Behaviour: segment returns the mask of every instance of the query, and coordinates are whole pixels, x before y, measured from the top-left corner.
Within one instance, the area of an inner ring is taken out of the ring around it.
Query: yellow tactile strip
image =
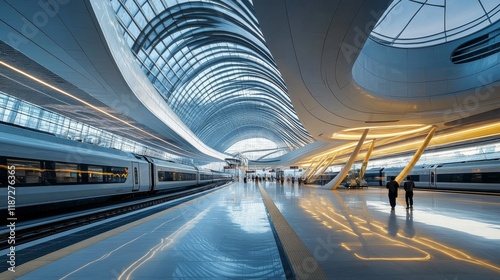
[[[259,188],[265,205],[273,226],[277,232],[278,238],[285,252],[287,258],[294,273],[294,275],[289,278],[296,279],[329,279],[317,261],[307,248],[302,241],[288,223],[267,193],[263,187],[259,184]]]

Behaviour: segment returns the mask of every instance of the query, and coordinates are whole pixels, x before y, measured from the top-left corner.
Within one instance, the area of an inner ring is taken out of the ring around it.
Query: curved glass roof
[[[283,148],[276,146],[276,144],[266,139],[260,138],[253,138],[240,141],[231,146],[226,152],[235,156],[238,154],[243,156],[250,160],[258,161],[258,160],[269,157],[277,157],[282,155],[286,153]]]
[[[158,90],[172,109],[189,128],[205,143],[215,149],[222,152],[241,140],[258,137],[267,139],[289,150],[295,149],[313,141],[298,119],[290,101],[285,84],[266,45],[253,12],[253,6],[249,0],[233,1],[209,0],[202,1],[172,0],[153,1],[139,0],[111,0],[112,4],[123,31],[124,38],[135,54],[138,62],[152,83]]]
[[[380,43],[392,46],[408,48],[428,46],[447,42],[471,34],[484,28],[498,21],[500,17],[500,2],[495,0],[394,0],[376,24],[371,34],[371,38]]]

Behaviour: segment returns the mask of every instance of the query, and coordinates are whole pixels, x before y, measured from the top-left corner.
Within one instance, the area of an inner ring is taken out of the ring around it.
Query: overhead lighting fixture
[[[432,125],[418,124],[410,124],[408,125],[402,125],[380,126],[375,126],[361,127],[348,129],[338,132],[332,134],[331,138],[339,140],[359,140],[364,130],[368,129],[369,132],[366,139],[379,139],[391,137],[407,135],[414,134],[428,130],[432,127]]]

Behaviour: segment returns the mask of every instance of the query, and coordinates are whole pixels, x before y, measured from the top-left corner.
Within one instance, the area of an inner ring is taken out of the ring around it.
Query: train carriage
[[[383,177],[382,172],[383,168],[378,167],[376,168],[371,168],[366,171],[365,174],[364,178],[368,186],[382,186]]]
[[[156,191],[161,191],[184,188],[192,186],[196,186],[198,182],[198,170],[193,166],[183,165],[177,164],[173,162],[157,159],[147,158],[152,164],[153,190]]]
[[[493,160],[488,160],[452,163],[441,164],[435,167],[435,174],[436,178],[434,184],[429,186],[440,189],[482,191],[500,191],[500,159],[495,159]]]
[[[382,175],[382,186],[384,186],[385,187],[388,181],[389,183],[391,176],[398,176],[403,169],[402,167],[387,167],[382,170],[381,169]]]
[[[213,183],[213,173],[211,170],[199,168],[198,171],[199,175],[198,180],[198,184],[200,185],[204,185],[208,184]]]
[[[150,181],[148,163],[143,159],[127,153],[61,138],[51,135],[2,125],[0,132],[0,188],[15,189],[16,207],[55,203],[124,194],[149,191]],[[8,208],[6,200],[1,200],[0,209]]]
[[[435,169],[436,165],[417,165],[410,171],[409,175],[411,176],[411,180],[414,181],[416,189],[417,188],[428,188],[431,186],[431,182],[436,179],[435,178]]]
[[[223,172],[216,171],[212,171],[213,181],[215,183],[221,183],[230,181],[234,178],[232,178],[232,174],[227,173]]]

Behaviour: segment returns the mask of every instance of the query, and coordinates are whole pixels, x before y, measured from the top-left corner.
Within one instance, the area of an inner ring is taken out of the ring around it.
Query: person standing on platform
[[[407,176],[407,180],[404,184],[405,195],[405,199],[407,207],[406,207],[407,209],[412,208],[413,208],[413,189],[415,186],[414,182],[411,180],[411,176]]]
[[[392,210],[394,210],[396,203],[396,199],[398,195],[398,191],[399,185],[397,181],[395,181],[395,176],[391,176],[390,180],[391,181],[387,182],[386,187],[388,190],[388,194],[389,200],[391,207]]]

